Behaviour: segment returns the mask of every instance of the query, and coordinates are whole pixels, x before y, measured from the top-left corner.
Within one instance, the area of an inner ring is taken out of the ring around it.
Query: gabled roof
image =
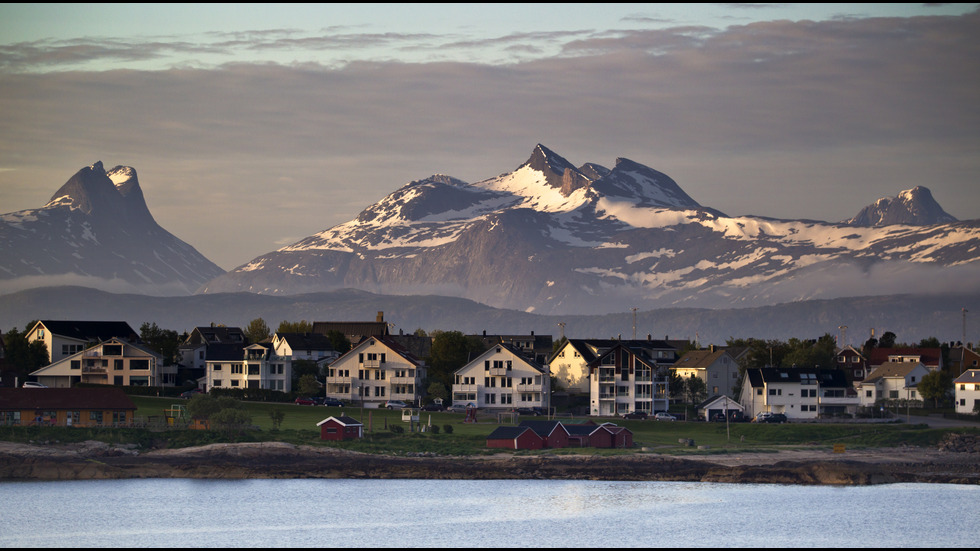
[[[364,337],[376,336],[374,337],[387,336],[389,333],[388,325],[385,321],[363,322],[351,321],[353,322],[314,322],[312,326],[312,332],[317,334],[326,335],[332,331],[338,331],[350,340],[355,344]]]
[[[424,366],[424,362],[409,351],[404,347],[389,337],[381,337],[376,336],[367,338],[356,344],[346,353],[336,360],[336,362],[341,362],[349,356],[356,354],[365,347],[370,346],[371,339],[383,344],[390,350],[414,365],[419,366]]]
[[[95,321],[53,320],[39,320],[29,332],[34,330],[39,323],[53,335],[85,341],[106,341],[113,337],[117,337],[128,340],[137,340],[138,335],[125,321]]]
[[[0,388],[0,409],[5,410],[49,409],[53,410],[64,409],[94,409],[135,410],[136,406],[128,396],[121,389],[107,386],[102,388]]]
[[[333,344],[325,334],[315,333],[279,333],[277,332],[274,337],[278,337],[280,340],[284,340],[292,350],[334,350]]]
[[[723,407],[726,403],[726,395],[717,394],[710,397],[697,405],[695,409],[700,410],[709,408],[717,402],[720,402]],[[737,401],[729,397],[727,399],[727,406],[732,409],[742,410],[744,408]]]
[[[560,421],[543,421],[527,420],[521,422],[519,426],[531,428],[536,434],[543,437],[547,437],[557,430],[564,430],[567,435],[569,431]]]
[[[474,365],[484,361],[484,357],[493,355],[497,353],[496,348],[498,347],[511,353],[519,361],[525,365],[543,374],[548,373],[545,367],[528,357],[518,348],[512,345],[504,343],[498,343],[493,345],[460,368],[454,373],[459,373],[469,369]]]
[[[954,383],[980,383],[980,369],[969,369],[961,374],[961,375],[954,380]]]
[[[845,388],[849,386],[843,371],[836,369],[792,368],[754,368],[746,370],[746,375],[751,386],[757,388],[770,384],[799,383],[804,380],[813,381],[826,388]]]
[[[84,359],[93,349],[98,348],[101,352],[103,346],[109,344],[116,344],[126,347],[138,350],[146,355],[156,358],[158,364],[162,364],[164,360],[162,355],[155,351],[145,347],[146,345],[136,344],[120,338],[114,337],[95,346],[87,350],[80,351],[59,360],[30,373],[31,376],[58,375],[59,371],[70,365],[75,360]],[[125,356],[133,358],[138,357],[127,354],[124,347],[124,352]]]
[[[730,353],[724,349],[705,349],[701,350],[693,350],[686,353],[672,365],[673,368],[706,368],[710,366],[723,356],[727,356],[734,360]]]
[[[325,419],[317,423],[317,426],[320,426],[332,420],[338,423],[343,426],[364,426],[361,422],[349,416],[340,415],[342,416],[332,416]]]
[[[511,440],[517,438],[527,431],[535,432],[530,427],[520,426],[499,426],[487,436],[487,439],[503,440],[501,439]]]
[[[864,383],[870,383],[883,378],[903,378],[907,376],[918,367],[926,368],[921,362],[887,362],[882,364],[873,370],[864,381]]]
[[[672,342],[664,340],[644,339],[629,340],[619,339],[567,339],[568,345],[572,346],[580,355],[586,363],[590,363],[598,357],[617,345],[622,345],[636,350],[659,351],[672,351],[676,353],[678,349]],[[552,363],[556,360],[553,354],[548,362]]]

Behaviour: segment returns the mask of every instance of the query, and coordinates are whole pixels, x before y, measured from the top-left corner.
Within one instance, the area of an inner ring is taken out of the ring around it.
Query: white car
[[[666,412],[659,412],[654,415],[654,419],[657,421],[676,421],[677,419],[676,417]]]
[[[28,381],[23,383],[22,388],[48,388],[47,386],[40,383],[38,382]]]
[[[382,407],[389,409],[401,409],[409,407],[405,402],[398,400],[390,400],[386,401]]]

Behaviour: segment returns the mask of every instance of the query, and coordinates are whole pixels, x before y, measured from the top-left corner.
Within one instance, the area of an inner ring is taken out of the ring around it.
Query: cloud
[[[0,172],[0,212],[40,206],[73,172],[98,160],[137,167],[149,207],[159,223],[228,270],[297,236],[309,235],[345,221],[406,182],[440,172],[473,182],[516,168],[540,141],[578,165],[590,161],[609,166],[623,156],[670,174],[695,200],[733,215],[751,213],[787,218],[846,219],[874,200],[924,183],[948,212],[960,219],[976,219],[980,136],[978,15],[966,16],[751,24],[714,32],[700,27],[609,33],[510,35],[496,39],[498,46],[516,48],[551,42],[564,45],[558,56],[500,65],[452,61],[424,63],[353,61],[341,65],[229,63],[216,68],[7,74],[0,80],[0,149],[7,172]],[[440,35],[357,34],[303,37],[284,29],[231,39],[272,50],[306,38],[324,48],[381,43],[438,50]],[[189,57],[199,45],[162,41],[139,45],[115,41],[70,54],[71,44],[46,44],[32,56],[151,56],[182,46]]]

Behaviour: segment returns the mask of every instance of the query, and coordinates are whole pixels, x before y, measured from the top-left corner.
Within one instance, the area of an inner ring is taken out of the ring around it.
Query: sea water
[[[971,485],[907,484],[843,487],[671,482],[642,482],[491,480],[487,481],[306,479],[256,480],[139,479],[129,480],[49,482],[0,482],[4,511],[0,518],[0,545],[7,547],[437,547],[448,548],[503,547],[973,547],[977,537],[969,527],[980,502],[980,487]]]

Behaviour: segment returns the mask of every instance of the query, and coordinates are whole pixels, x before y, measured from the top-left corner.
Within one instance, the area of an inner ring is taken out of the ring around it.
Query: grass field
[[[221,442],[282,441],[299,445],[334,446],[371,453],[465,455],[497,453],[486,448],[485,437],[500,424],[496,415],[481,415],[476,423],[463,423],[464,414],[436,412],[421,412],[420,421],[427,426],[431,423],[437,430],[411,433],[408,422],[402,421],[402,411],[395,410],[329,407],[260,402],[242,402],[257,430],[240,431],[198,430],[98,429],[51,427],[0,427],[0,439],[20,441],[77,441],[91,439],[117,443],[132,442],[144,447],[181,447]],[[948,430],[903,423],[871,424],[789,423],[784,425],[736,423],[726,427],[725,423],[636,421],[617,419],[607,420],[632,430],[635,447],[631,450],[607,450],[572,448],[521,453],[571,454],[575,453],[602,454],[634,453],[644,450],[667,454],[768,452],[795,447],[831,447],[835,444],[845,444],[849,448],[886,447],[904,445],[934,447]],[[343,414],[356,418],[365,425],[366,438],[357,441],[327,443],[320,440],[316,423],[328,417]],[[131,396],[137,407],[137,417],[163,419],[167,410],[188,403],[181,399]],[[270,413],[278,409],[283,415],[280,430],[272,430],[273,422]],[[404,431],[397,435],[390,427],[401,427]],[[567,422],[582,422],[588,419],[562,419]],[[980,428],[956,431],[980,433]],[[710,448],[699,450],[698,445]]]

